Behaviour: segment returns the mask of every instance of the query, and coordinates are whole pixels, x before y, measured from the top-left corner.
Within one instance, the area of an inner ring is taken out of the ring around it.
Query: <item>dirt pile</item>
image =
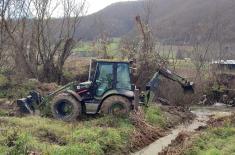
[[[55,83],[44,83],[39,81],[35,79],[30,79],[31,82],[34,83],[34,89],[40,93],[40,94],[45,95],[46,95],[51,92],[56,90],[59,86]]]
[[[139,109],[139,111],[132,112],[130,116],[131,121],[136,128],[132,137],[131,142],[131,151],[133,151],[141,149],[146,146],[150,144],[156,140],[166,135],[166,132],[159,128],[155,127],[152,126],[146,123],[144,117],[144,113],[142,109]]]
[[[43,93],[48,93],[53,91],[58,88],[58,85],[55,83],[41,83],[41,84],[37,86],[37,89]]]
[[[191,146],[192,146],[192,142],[190,137],[191,135],[191,133],[187,132],[181,132],[173,142],[172,140],[172,143],[165,149],[160,153],[158,154],[161,155],[181,155],[184,151],[185,150]]]

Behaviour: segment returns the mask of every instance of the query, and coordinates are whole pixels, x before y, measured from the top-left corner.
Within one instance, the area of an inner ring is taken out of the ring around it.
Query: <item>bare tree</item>
[[[59,4],[54,6],[53,10],[51,6],[53,1],[34,0],[34,4],[36,11],[36,19],[34,23],[36,34],[34,37],[35,43],[36,41],[35,47],[38,53],[38,61],[43,67],[42,73],[44,80],[49,81],[56,81],[60,82],[63,72],[63,67],[66,60],[70,55],[75,43],[74,37],[75,31],[79,23],[84,10],[85,0],[77,4],[76,0],[63,0],[62,3],[63,9],[63,14],[62,19],[58,21],[52,18],[53,11],[55,11]]]
[[[6,53],[4,49],[4,45],[6,41],[6,38],[4,29],[4,25],[2,21],[2,18],[1,17],[5,14],[6,10],[6,8],[8,1],[3,0],[3,1],[0,2],[0,70],[5,63],[6,57]]]
[[[85,0],[78,1],[74,0],[53,1],[51,0],[43,1],[45,0],[8,0],[9,4],[6,10],[7,14],[2,14],[1,16],[5,30],[7,33],[13,46],[11,47],[14,60],[16,65],[17,71],[31,77],[39,78],[44,81],[50,82],[55,81],[60,82],[63,74],[63,67],[66,60],[70,55],[76,41],[74,38],[75,31],[84,12],[85,6]],[[59,15],[57,19],[53,17],[59,9]]]
[[[4,46],[7,46],[7,54],[12,56],[14,60],[16,65],[15,65],[18,71],[23,73],[32,75],[33,73],[31,69],[30,70],[30,65],[25,60],[27,59],[25,54],[23,54],[23,52],[26,47],[26,41],[27,43],[26,37],[28,34],[26,30],[26,24],[27,20],[26,18],[28,15],[30,11],[29,10],[29,6],[31,2],[30,0],[18,0],[20,1],[12,0],[8,0],[4,2],[4,7],[2,12],[1,15],[2,29],[2,33],[4,33],[4,38],[8,40],[4,42]]]
[[[96,43],[95,45],[97,53],[98,53],[98,57],[100,57],[106,59],[110,58],[109,51],[110,51],[109,46],[112,40],[111,40],[109,32],[108,33],[106,29],[105,31],[105,22],[103,20],[102,14],[101,16],[97,16],[95,20],[96,27],[98,30],[99,34],[97,38],[96,39]]]
[[[121,52],[122,56],[121,54],[122,59],[128,58],[130,60],[136,59],[137,52],[138,50],[138,46],[139,42],[138,41],[135,37],[135,39],[131,38],[133,39],[129,38],[122,38],[120,42],[119,48]]]

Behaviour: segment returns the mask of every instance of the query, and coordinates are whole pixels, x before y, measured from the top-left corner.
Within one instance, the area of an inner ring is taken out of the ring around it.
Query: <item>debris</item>
[[[131,151],[134,151],[142,148],[150,144],[156,140],[166,135],[166,132],[159,128],[155,127],[152,126],[146,123],[144,119],[144,113],[142,109],[139,109],[139,111],[135,111],[131,113],[130,117],[132,122],[136,128],[132,137],[131,144]]]
[[[165,149],[160,153],[158,154],[161,155],[181,155],[185,149],[190,147],[192,144],[190,136],[192,134],[188,132],[180,132],[176,138],[177,139],[173,140],[171,144]]]
[[[218,118],[212,118],[207,122],[208,126],[213,127],[220,127],[224,125],[226,124],[224,123],[230,123],[235,124],[235,114],[233,114],[229,116],[226,116]]]
[[[55,83],[41,83],[39,82],[36,88],[36,90],[42,94],[47,94],[57,89],[58,87],[59,86]]]
[[[167,119],[167,128],[171,128],[178,125],[183,123],[190,122],[196,117],[196,115],[190,112],[189,108],[182,107],[176,106],[162,106],[160,107],[162,111],[163,111],[165,116]]]

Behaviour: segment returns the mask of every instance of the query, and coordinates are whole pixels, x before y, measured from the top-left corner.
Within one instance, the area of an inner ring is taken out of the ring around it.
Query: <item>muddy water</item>
[[[209,120],[209,116],[214,115],[220,117],[230,115],[233,113],[231,112],[235,112],[235,109],[233,108],[227,108],[226,106],[219,104],[215,106],[205,107],[193,107],[191,108],[193,113],[196,114],[197,117],[196,118],[191,124],[187,124],[181,125],[177,127],[170,132],[172,133],[168,135],[159,139],[143,149],[133,154],[134,155],[156,155],[161,152],[163,151],[163,149],[170,145],[173,140],[175,140],[179,133],[184,131],[187,132],[192,132],[199,128],[200,127],[206,126],[206,122]]]

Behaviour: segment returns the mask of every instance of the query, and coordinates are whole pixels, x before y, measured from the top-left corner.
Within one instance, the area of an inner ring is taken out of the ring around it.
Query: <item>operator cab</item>
[[[88,93],[89,93],[89,95],[85,94],[86,95],[80,94],[83,98],[86,106],[86,111],[89,113],[96,113],[99,108],[98,108],[105,97],[109,95],[110,94],[115,94],[115,93],[129,96],[132,98],[133,96],[131,83],[130,70],[130,65],[129,61],[125,61],[103,60],[98,60],[94,59],[96,60],[91,60],[89,72],[89,76],[88,80],[90,84]]]
[[[122,61],[111,61],[97,60],[93,62],[96,67],[95,73],[94,71],[92,71],[93,73],[91,81],[92,81],[93,85],[95,85],[95,96],[99,97],[104,95],[108,90],[116,89],[127,90],[131,90],[131,83],[129,67],[129,62]]]

